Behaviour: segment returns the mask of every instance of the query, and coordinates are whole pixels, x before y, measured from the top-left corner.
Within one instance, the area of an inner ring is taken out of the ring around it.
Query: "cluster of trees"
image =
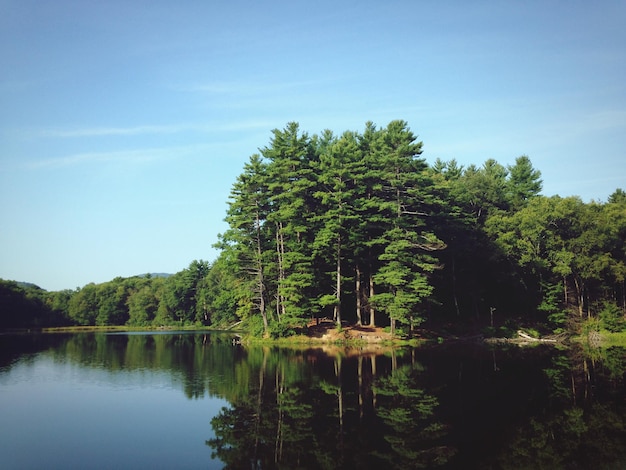
[[[555,329],[564,328],[568,320],[604,316],[619,324],[626,305],[624,280],[626,275],[626,194],[618,189],[606,203],[584,203],[577,197],[541,197],[542,178],[527,156],[517,158],[514,165],[504,166],[491,158],[481,166],[462,167],[454,160],[428,165],[421,156],[422,146],[405,121],[393,121],[382,129],[369,122],[362,133],[350,132],[337,136],[329,131],[311,137],[292,122],[281,130],[274,130],[270,144],[251,157],[232,188],[227,218],[230,228],[221,238],[222,255],[218,261],[228,272],[237,272],[236,283],[226,288],[235,295],[237,315],[258,325],[259,333],[282,334],[318,315],[332,316],[339,326],[344,319],[358,324],[399,326],[408,332],[425,320],[438,319],[466,326],[469,321],[495,326],[513,319]]]
[[[367,123],[363,132],[307,134],[295,122],[273,132],[269,144],[251,157],[232,186],[227,213],[228,230],[219,237],[220,256],[211,264],[195,260],[188,268],[168,278],[137,277],[87,285],[81,289],[51,293],[5,281],[0,282],[0,326],[22,327],[62,324],[155,326],[168,325],[226,325],[242,320],[258,335],[286,335],[317,317],[332,317],[339,326],[345,321],[363,325],[387,326],[409,332],[425,321],[437,321],[441,327],[465,329],[474,325],[505,330],[521,323],[552,331],[579,327],[582,321],[594,320],[615,331],[625,328],[626,296],[626,193],[618,188],[606,202],[584,202],[578,197],[541,196],[541,175],[527,156],[518,157],[513,165],[505,166],[492,159],[465,168],[454,161],[437,160],[429,166],[421,155],[422,145],[404,121],[393,121],[383,128]]]
[[[407,324],[418,324],[422,317],[420,308],[433,291],[427,277],[437,268],[438,261],[432,254],[446,246],[434,233],[434,225],[428,216],[435,212],[438,204],[427,164],[420,156],[422,147],[404,121],[394,121],[382,130],[368,122],[364,133],[347,132],[338,137],[329,131],[313,137],[300,131],[297,123],[291,123],[283,130],[275,130],[270,145],[251,157],[233,187],[227,218],[230,228],[222,237],[221,246],[244,282],[238,310],[243,317],[259,314],[264,333],[277,332],[281,334],[293,327],[303,326],[313,314],[326,311],[340,326],[343,319],[373,325],[381,321],[389,323],[393,331],[397,321]]]

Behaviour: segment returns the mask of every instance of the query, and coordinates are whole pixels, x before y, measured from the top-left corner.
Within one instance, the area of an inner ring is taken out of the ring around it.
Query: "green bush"
[[[288,325],[284,322],[272,321],[269,326],[269,332],[272,338],[276,339],[277,338],[284,338],[292,336],[296,333],[295,329],[292,325]]]
[[[264,329],[263,320],[260,315],[253,315],[248,318],[245,322],[246,324],[246,328],[250,334],[254,337],[263,337],[264,333]]]

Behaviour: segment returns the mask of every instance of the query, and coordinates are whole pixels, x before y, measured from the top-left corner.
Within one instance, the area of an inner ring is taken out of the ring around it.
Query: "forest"
[[[327,130],[311,136],[293,122],[273,131],[269,143],[250,157],[233,184],[226,211],[227,231],[218,237],[219,256],[211,262],[194,260],[186,269],[168,277],[136,276],[54,293],[12,281],[0,280],[0,328],[31,328],[68,325],[125,325],[131,327],[196,326],[224,327],[241,321],[253,335],[280,337],[300,332],[315,318],[330,318],[341,328],[345,324],[386,326],[393,335],[410,336],[427,327],[456,334],[480,331],[493,336],[507,336],[521,326],[539,333],[575,333],[586,327],[620,332],[626,328],[626,192],[618,187],[606,201],[583,202],[579,196],[543,196],[541,174],[524,154],[506,167],[493,159],[464,167],[455,160],[427,162],[422,156],[422,144],[405,121],[397,120],[381,128],[368,121],[362,132],[347,131],[338,136]]]

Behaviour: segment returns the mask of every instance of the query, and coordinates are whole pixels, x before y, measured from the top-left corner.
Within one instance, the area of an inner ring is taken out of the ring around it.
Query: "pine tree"
[[[375,146],[380,164],[380,181],[378,199],[379,204],[378,211],[385,217],[383,233],[372,242],[385,250],[379,257],[380,267],[373,276],[374,281],[380,284],[383,290],[371,299],[378,307],[389,315],[393,335],[397,321],[407,324],[411,328],[424,318],[416,312],[420,303],[433,292],[427,276],[435,269],[435,260],[426,253],[443,248],[443,243],[433,234],[428,231],[424,219],[429,216],[432,181],[427,173],[427,165],[421,156],[422,142],[416,142],[416,138],[404,121],[393,121],[380,133]]]
[[[304,316],[311,313],[314,281],[312,261],[312,245],[314,234],[311,229],[315,203],[313,196],[315,181],[315,176],[313,171],[314,149],[308,134],[300,132],[298,124],[293,122],[288,124],[284,130],[274,130],[270,145],[262,150],[262,154],[268,161],[268,175],[271,209],[267,220],[274,224],[275,246],[277,273],[276,312],[281,328],[303,323]]]
[[[267,168],[258,154],[253,154],[244,168],[244,172],[239,176],[231,191],[228,215],[226,219],[231,228],[223,237],[224,241],[234,245],[240,274],[252,284],[249,291],[253,296],[251,300],[256,309],[262,317],[264,332],[268,334],[269,324],[266,306],[266,281],[265,277],[267,258],[266,224],[269,208],[269,193],[266,174]]]
[[[357,217],[354,204],[355,198],[355,183],[356,175],[361,171],[361,158],[355,133],[346,132],[340,139],[332,141],[330,145],[323,146],[319,158],[318,191],[314,194],[320,202],[317,211],[317,220],[320,226],[316,233],[315,246],[323,261],[330,261],[335,268],[333,275],[334,279],[333,294],[326,294],[321,297],[322,306],[333,305],[334,319],[340,326],[342,320],[341,313],[343,282],[345,276],[342,271],[343,266],[348,263],[353,263],[353,256],[346,260],[347,253],[354,253],[351,237]]]

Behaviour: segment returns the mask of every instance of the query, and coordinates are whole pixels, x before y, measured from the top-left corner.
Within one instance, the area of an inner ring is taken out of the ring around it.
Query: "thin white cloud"
[[[42,159],[30,162],[26,164],[27,168],[32,170],[64,167],[94,163],[110,163],[110,162],[127,164],[146,163],[173,158],[177,158],[184,157],[202,152],[207,152],[213,145],[204,144],[187,146],[156,148],[150,148],[104,152],[89,152],[51,158]]]
[[[141,125],[126,127],[103,127],[99,126],[91,127],[69,128],[51,128],[35,130],[29,130],[21,131],[23,135],[29,137],[60,138],[116,137],[135,136],[154,134],[172,134],[188,132],[205,133],[226,132],[259,129],[265,128],[270,129],[276,124],[271,121],[265,120],[248,120],[239,122],[225,123],[216,123],[212,122],[202,123],[186,123],[162,125]]]
[[[94,127],[67,129],[59,128],[45,129],[40,131],[41,137],[66,138],[94,137],[105,136],[131,136],[149,134],[169,134],[181,132],[188,130],[199,130],[200,126],[180,125],[139,125],[141,126],[121,127]]]
[[[27,168],[32,169],[43,169],[73,166],[80,164],[95,163],[112,162],[116,161],[123,162],[142,162],[152,161],[163,157],[168,149],[142,149],[138,150],[105,152],[90,152],[37,160],[27,163]]]

